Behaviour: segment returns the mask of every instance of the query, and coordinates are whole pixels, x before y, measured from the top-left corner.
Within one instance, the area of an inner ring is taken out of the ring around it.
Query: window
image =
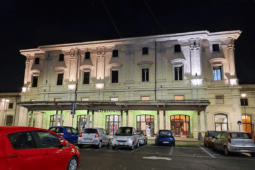
[[[13,103],[9,103],[9,109],[13,109]]]
[[[214,52],[220,51],[219,48],[219,44],[214,44],[212,45],[213,51]]]
[[[142,82],[148,82],[149,80],[149,70],[147,67],[146,69],[142,69]]]
[[[76,129],[72,128],[72,133],[73,133],[77,134],[78,132]]]
[[[90,80],[90,72],[84,72],[83,83],[84,84],[89,84]]]
[[[254,128],[252,123],[252,119],[251,116],[243,115],[242,116],[242,121],[243,131],[245,131],[249,133],[252,133],[253,135],[253,130]]]
[[[118,83],[118,71],[116,70],[117,71],[112,71],[112,83]]]
[[[118,101],[118,98],[110,98],[111,101]]]
[[[136,115],[137,130],[141,130],[147,133],[147,136],[150,136],[148,137],[152,136],[153,138],[154,134],[154,116],[150,115],[138,115],[137,117]]]
[[[171,126],[171,129],[174,135],[175,136],[185,137],[183,136],[189,137],[190,135],[190,116],[184,115],[172,115],[170,118],[171,124],[170,122]]]
[[[175,44],[177,45],[174,45],[174,52],[176,53],[181,52],[181,46],[179,44]]]
[[[50,118],[50,125],[49,126],[51,127],[55,125],[55,121],[56,117],[55,115],[51,115]]]
[[[86,52],[85,55],[85,59],[90,59],[90,52]]]
[[[215,130],[218,131],[224,131],[228,130],[228,119],[226,114],[216,114],[215,117]]]
[[[34,99],[29,100],[33,102],[37,100]]]
[[[40,64],[40,58],[35,58],[35,64]]]
[[[182,80],[183,80],[183,66],[179,66],[181,67],[174,67],[175,80],[177,81]]]
[[[213,67],[213,80],[216,81],[222,80],[222,78],[221,74],[222,76],[221,71],[221,66],[216,66],[218,67]]]
[[[224,102],[224,96],[222,95],[217,95],[215,96],[216,100],[216,104],[223,104]]]
[[[55,98],[54,101],[62,101],[62,99],[60,98]]]
[[[141,100],[144,101],[149,101],[150,99],[150,97],[148,96],[144,96],[146,97],[141,97]]]
[[[117,130],[121,125],[121,116],[117,115],[109,115],[107,116],[106,117],[106,121],[105,126],[106,126],[105,128],[107,133],[112,134],[117,132]]]
[[[59,57],[59,61],[64,61],[64,54],[60,54]]]
[[[38,85],[38,76],[33,76],[32,88],[33,87],[37,87]]]
[[[63,85],[63,73],[59,73],[57,79],[57,85]]]
[[[177,100],[184,100],[184,96],[174,96],[174,99]]]
[[[67,133],[72,133],[72,132],[71,128],[67,127],[66,128]]]
[[[143,47],[142,50],[142,54],[144,55],[148,55],[148,47]]]
[[[42,147],[43,148],[55,148],[59,147],[61,138],[49,132],[43,131],[38,131],[36,132],[39,137]]]
[[[89,101],[89,98],[81,98],[82,101]]]
[[[242,98],[240,99],[241,103],[241,106],[248,106],[248,99],[246,98]]]
[[[30,132],[18,132],[20,133],[15,133],[7,135],[12,145],[15,150],[20,149],[31,149],[35,148],[35,142]]]
[[[118,57],[118,50],[113,50],[112,58],[113,57]]]
[[[79,132],[83,131],[81,130],[84,129],[88,127],[92,127],[92,118],[91,120],[92,116],[90,116],[90,120],[88,123],[87,119],[88,121],[87,116],[88,115],[80,115],[78,116],[77,117],[77,122],[76,127],[79,131]],[[88,125],[90,126],[87,126]]]
[[[13,116],[7,116],[6,126],[12,126],[13,120]]]

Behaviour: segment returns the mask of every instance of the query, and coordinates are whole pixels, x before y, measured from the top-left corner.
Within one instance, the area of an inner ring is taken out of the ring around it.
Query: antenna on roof
[[[103,0],[101,0],[110,18],[116,30],[120,37],[121,38],[122,38],[113,20],[108,10],[107,9],[106,5],[104,4]]]
[[[165,32],[158,21],[149,7],[145,0],[143,0],[150,12],[156,21],[159,26],[165,35]]]

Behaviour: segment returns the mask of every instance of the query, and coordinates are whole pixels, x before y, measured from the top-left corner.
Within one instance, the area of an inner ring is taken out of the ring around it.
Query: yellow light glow
[[[9,102],[9,99],[4,100],[7,102]]]
[[[68,84],[68,89],[72,91],[75,90],[76,86],[75,84],[70,84],[69,86]]]
[[[246,97],[246,94],[244,93],[241,94],[242,97]]]
[[[27,90],[27,88],[26,87],[22,87],[22,91],[24,94]]]
[[[96,86],[97,89],[102,89],[104,86],[104,84],[102,83],[97,83]]]
[[[230,79],[230,85],[235,86],[233,85],[237,85],[237,79]]]
[[[202,83],[203,79],[192,79],[191,81],[192,85],[198,86],[202,85]]]

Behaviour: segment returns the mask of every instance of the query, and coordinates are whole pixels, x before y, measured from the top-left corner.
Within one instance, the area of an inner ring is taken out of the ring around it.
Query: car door
[[[221,151],[222,150],[224,149],[224,145],[226,137],[226,133],[224,132],[223,131],[220,137],[220,139],[218,143],[218,147]]]
[[[78,142],[79,133],[78,130],[77,130],[74,128],[72,128],[72,134],[73,142],[76,143]]]
[[[133,137],[135,142],[135,146],[136,144],[137,146],[138,138],[137,132],[135,128],[133,128]]]
[[[63,148],[59,146],[60,142],[62,139],[56,135],[50,132],[46,131],[34,131],[37,140],[40,144],[39,147],[44,155],[43,160],[43,169],[48,170],[61,170],[66,169],[66,168],[71,157],[70,155],[71,151],[71,148],[69,147],[65,147]]]
[[[8,166],[9,164],[9,169],[14,170],[23,170],[36,169],[40,170],[43,169],[43,159],[44,155],[43,154],[37,146],[39,145],[35,143],[35,140],[30,131],[25,131],[23,132],[17,132],[5,135],[4,144],[4,149],[6,154],[7,162]]]
[[[214,145],[216,149],[220,149],[217,147],[219,147],[220,137],[222,133],[218,133],[220,134],[217,134],[215,140],[214,141]]]
[[[72,129],[73,128],[69,127],[64,128],[66,129],[66,133],[65,133],[68,141],[72,143],[73,143],[73,142],[75,139],[75,137],[72,131]]]

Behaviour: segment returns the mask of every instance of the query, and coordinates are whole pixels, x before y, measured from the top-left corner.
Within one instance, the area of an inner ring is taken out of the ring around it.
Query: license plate
[[[250,150],[239,150],[239,152],[250,152]]]
[[[163,141],[163,143],[170,143],[167,141]]]
[[[118,143],[118,145],[124,145],[124,143]]]
[[[86,142],[92,141],[92,139],[84,139],[85,143]]]

